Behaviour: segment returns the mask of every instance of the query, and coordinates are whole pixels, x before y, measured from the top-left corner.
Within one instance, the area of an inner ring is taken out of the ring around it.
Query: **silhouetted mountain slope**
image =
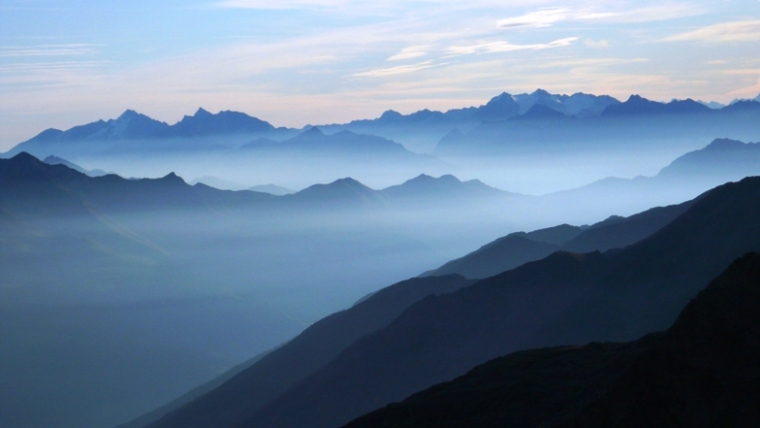
[[[412,304],[427,296],[451,292],[473,283],[459,276],[448,276],[439,278],[411,279],[385,288],[344,311],[333,314],[312,325],[290,342],[273,351],[220,387],[185,406],[167,415],[151,426],[170,427],[230,427],[242,422],[245,415],[263,407],[289,388],[327,363],[357,339],[384,327]]]
[[[582,253],[596,251],[605,251],[615,248],[622,248],[641,240],[655,232],[680,215],[690,207],[693,201],[689,201],[678,205],[652,209],[626,218],[620,217],[611,218],[585,228],[567,225],[562,225],[534,231],[529,233],[517,232],[498,239],[463,257],[448,262],[439,268],[425,273],[426,276],[451,274],[456,273],[469,278],[486,278],[517,267],[525,263],[543,258],[558,250]]]
[[[355,420],[346,427],[495,427],[642,427],[755,426],[760,424],[760,389],[757,384],[760,359],[760,254],[750,253],[735,261],[690,302],[667,332],[649,335],[634,342],[618,344],[610,343],[519,352],[487,362],[456,379],[415,394],[398,404],[393,404]]]
[[[559,245],[531,239],[524,233],[518,232],[498,239],[461,258],[450,261],[437,269],[426,272],[423,276],[436,276],[457,273],[468,278],[485,278],[517,267],[529,262],[541,259],[560,249]]]
[[[680,204],[654,208],[628,217],[616,219],[612,221],[607,220],[593,225],[562,245],[561,250],[581,253],[595,251],[605,251],[616,248],[621,248],[639,241],[651,235],[675,219],[693,205],[694,199]]]
[[[98,169],[91,170],[87,170],[78,165],[64,159],[60,158],[56,156],[47,156],[42,162],[53,165],[60,164],[64,165],[70,168],[82,173],[93,177],[100,176],[108,174],[108,173],[102,170]]]
[[[21,153],[10,159],[0,159],[0,199],[9,209],[29,217],[42,216],[62,217],[70,209],[72,215],[90,215],[95,212],[102,213],[126,213],[138,211],[143,212],[158,209],[208,209],[212,207],[250,205],[275,199],[272,195],[247,191],[239,192],[221,191],[201,184],[188,186],[183,179],[172,173],[158,179],[126,179],[112,174],[96,177],[90,177],[61,164],[49,165],[26,153]]]
[[[760,178],[750,178],[716,188],[695,202],[685,213],[651,236],[618,252],[608,254],[592,253],[581,256],[569,253],[556,253],[543,260],[529,263],[448,295],[427,298],[413,305],[386,328],[359,340],[324,367],[286,393],[267,408],[249,416],[245,426],[268,427],[324,427],[340,425],[362,414],[436,383],[450,379],[489,359],[521,349],[562,344],[579,344],[591,341],[630,340],[651,331],[661,330],[671,324],[682,307],[732,260],[749,251],[760,249]]]

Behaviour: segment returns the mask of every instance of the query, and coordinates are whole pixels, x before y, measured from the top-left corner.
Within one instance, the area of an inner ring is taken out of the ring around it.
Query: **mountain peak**
[[[726,138],[719,138],[712,141],[704,150],[722,150],[731,149],[742,148],[746,146],[746,144],[740,141]]]
[[[383,112],[379,119],[382,120],[396,120],[402,118],[402,114],[394,110],[388,110],[384,112]]]
[[[543,89],[539,88],[529,95],[540,98],[547,98],[553,96],[549,92]]]
[[[316,126],[312,126],[310,129],[302,133],[301,135],[315,136],[319,135],[320,136],[324,136],[325,134]]]
[[[160,178],[160,182],[161,181],[165,183],[180,184],[186,184],[186,182],[180,177],[173,172],[171,172],[165,176]]]
[[[213,114],[206,110],[201,107],[200,106],[194,115],[194,117],[204,117],[213,116]]]
[[[126,109],[116,120],[119,121],[126,120],[142,116],[142,115],[134,110],[130,109]]]
[[[637,94],[633,94],[629,96],[629,98],[624,102],[626,103],[630,103],[635,104],[640,103],[651,102],[651,101]]]

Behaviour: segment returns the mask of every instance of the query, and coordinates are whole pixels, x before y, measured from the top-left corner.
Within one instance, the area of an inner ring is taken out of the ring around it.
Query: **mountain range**
[[[197,426],[316,427],[340,426],[361,415],[435,384],[452,379],[489,360],[521,349],[614,340],[632,340],[647,333],[667,328],[686,304],[734,259],[760,247],[760,236],[756,227],[760,219],[760,178],[747,178],[740,182],[723,185],[701,196],[671,222],[641,241],[621,249],[583,254],[556,252],[546,258],[482,280],[453,292],[425,298],[413,304],[387,326],[356,341],[333,359],[269,403],[247,401],[242,395],[228,396],[224,403],[240,403],[235,412],[222,404],[217,408],[207,395],[157,420],[151,427]],[[206,414],[198,425],[187,425],[191,415]],[[219,389],[225,389],[237,382],[234,377]]]
[[[750,253],[737,260],[686,305],[672,326],[663,333],[650,334],[629,343],[594,343],[579,347],[564,347],[524,351],[490,361],[447,383],[440,384],[415,394],[398,404],[392,404],[348,424],[346,428],[415,427],[573,427],[648,426],[669,427],[702,426],[744,427],[760,425],[760,411],[757,406],[760,394],[756,384],[760,350],[760,254]]]
[[[501,131],[508,139],[525,133],[518,124],[538,120],[559,120],[567,125],[583,123],[598,130],[585,132],[606,134],[611,118],[638,118],[664,115],[670,118],[684,117],[709,118],[709,123],[700,127],[717,126],[717,133],[731,124],[747,124],[740,116],[749,114],[754,118],[760,104],[760,96],[753,100],[739,100],[720,108],[711,108],[690,99],[660,103],[634,95],[623,103],[610,96],[579,93],[569,95],[555,94],[539,89],[533,92],[513,95],[505,92],[491,99],[484,105],[438,112],[425,109],[406,115],[389,109],[376,119],[355,120],[345,124],[325,124],[317,127],[328,134],[335,134],[341,131],[372,135],[400,142],[408,149],[420,153],[451,153],[464,150],[468,139],[481,138],[496,131],[489,123],[508,123]],[[170,125],[128,109],[116,119],[100,120],[63,131],[51,128],[20,144],[3,155],[7,158],[23,151],[39,156],[101,155],[111,153],[212,150],[216,151],[244,146],[248,149],[271,147],[274,143],[290,139],[315,127],[307,126],[303,129],[277,128],[267,122],[240,112],[224,111],[214,114],[199,108],[193,116],[185,116],[177,123]],[[539,140],[548,136],[535,129],[532,139]],[[601,117],[605,120],[562,121],[563,118],[589,119]],[[293,139],[290,146],[298,146],[299,139]],[[742,133],[733,137],[747,139],[746,135]],[[575,139],[581,136],[565,135]],[[480,141],[479,145],[493,143]]]
[[[4,155],[8,157],[24,151],[40,156],[58,155],[65,156],[88,154],[93,155],[112,153],[123,153],[138,150],[149,152],[157,152],[163,150],[216,150],[225,148],[218,139],[211,141],[204,140],[200,145],[186,140],[214,136],[242,136],[244,140],[256,136],[288,135],[293,133],[283,128],[277,128],[266,122],[239,112],[225,111],[213,114],[201,108],[192,116],[186,116],[174,125],[167,124],[131,110],[127,110],[116,119],[102,120],[74,127],[65,131],[50,128],[31,139],[21,143]],[[129,143],[134,141],[151,141],[149,144]],[[239,141],[241,137],[236,137],[231,141]]]
[[[653,144],[667,143],[672,147],[686,147],[685,142],[698,140],[706,135],[744,139],[754,138],[759,131],[757,118],[760,114],[760,101],[743,101],[718,109],[713,109],[689,99],[664,103],[651,101],[633,94],[626,102],[607,105],[599,115],[584,118],[564,115],[548,106],[537,104],[524,114],[503,120],[483,122],[465,133],[453,132],[441,139],[434,152],[447,159],[454,156],[521,154],[544,150],[564,153],[619,148],[656,150]]]

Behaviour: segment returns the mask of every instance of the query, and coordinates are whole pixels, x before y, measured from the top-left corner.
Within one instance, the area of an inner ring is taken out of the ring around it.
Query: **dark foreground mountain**
[[[425,273],[425,277],[457,273],[468,278],[486,278],[517,267],[529,262],[544,258],[557,251],[568,251],[582,253],[596,251],[605,251],[616,248],[622,248],[643,239],[665,226],[688,209],[695,201],[688,201],[681,204],[665,207],[654,208],[627,218],[616,216],[590,226],[581,227],[564,224],[527,233],[523,232],[516,232],[496,240],[461,258],[450,261],[439,268]]]
[[[240,426],[271,427],[329,427],[344,424],[361,415],[440,382],[449,380],[490,359],[522,349],[599,341],[626,341],[668,327],[688,301],[735,258],[760,247],[760,178],[750,178],[716,188],[697,201],[681,216],[648,238],[619,251],[581,255],[561,252],[482,281],[453,293],[424,299],[410,307],[387,327],[357,341],[329,363],[296,385],[265,408],[237,416],[247,421]],[[176,426],[170,417],[155,426],[160,427]],[[207,413],[219,415],[212,407]]]
[[[594,343],[579,347],[563,347],[520,352],[490,361],[454,380],[415,394],[398,404],[392,404],[349,423],[346,428],[416,427],[420,428],[489,427],[708,427],[744,427],[760,425],[760,268],[760,254],[750,253],[734,262],[691,301],[667,331],[649,335],[630,343]]]

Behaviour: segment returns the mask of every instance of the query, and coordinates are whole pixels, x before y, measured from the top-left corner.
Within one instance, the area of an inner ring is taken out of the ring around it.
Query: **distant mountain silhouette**
[[[713,109],[690,99],[673,101],[666,103],[651,101],[637,95],[633,95],[623,103],[608,102],[598,113],[582,115],[569,113],[568,109],[559,108],[556,103],[536,103],[521,116],[515,116],[513,120],[485,121],[458,134],[449,134],[450,130],[442,135],[434,153],[445,158],[463,156],[498,156],[513,153],[542,153],[547,149],[580,153],[591,151],[636,147],[655,150],[663,141],[671,141],[684,146],[684,141],[704,139],[704,137],[727,136],[734,138],[754,138],[758,131],[757,124],[760,117],[760,102],[743,101],[718,109]],[[534,121],[540,119],[548,123],[542,126],[535,126]],[[518,120],[531,118],[535,120]]]
[[[295,193],[295,191],[284,187],[278,186],[274,184],[268,184],[264,185],[257,185],[249,188],[249,190],[259,192],[268,193],[273,195],[280,196],[288,194]]]
[[[93,156],[111,152],[178,150],[217,150],[227,147],[216,142],[189,142],[185,140],[211,136],[260,135],[288,135],[289,131],[283,128],[274,128],[271,124],[242,113],[227,111],[212,114],[201,108],[192,116],[186,116],[173,126],[128,109],[116,119],[102,120],[79,126],[64,131],[53,129],[46,130],[31,139],[17,145],[4,155],[11,157],[23,151],[42,157],[53,155]],[[145,140],[153,142],[149,144],[138,143]],[[180,139],[185,143],[176,143]]]
[[[412,179],[408,180],[402,184],[385,188],[380,191],[384,197],[397,200],[414,200],[416,201],[444,197],[448,198],[457,197],[468,199],[479,197],[493,198],[515,195],[489,186],[478,180],[471,180],[463,182],[452,175],[446,175],[436,178],[423,174]]]
[[[99,169],[87,170],[76,164],[61,158],[54,156],[47,156],[42,162],[53,165],[60,164],[64,165],[70,168],[87,175],[94,177],[106,175],[109,173]]]
[[[283,392],[327,363],[359,338],[384,327],[411,305],[427,296],[452,292],[473,283],[459,276],[407,280],[382,289],[348,309],[329,316],[314,324],[288,343],[273,351],[220,387],[183,407],[164,416],[159,421],[147,426],[175,427],[226,427],[239,425],[247,413],[263,407]]]
[[[529,233],[517,232],[498,239],[461,258],[448,262],[439,268],[425,273],[425,276],[436,275],[459,274],[469,278],[486,278],[517,267],[526,263],[544,258],[554,252],[562,250],[582,253],[596,251],[605,251],[616,248],[621,248],[639,241],[660,229],[683,213],[692,205],[693,200],[678,205],[652,209],[626,218],[620,217],[612,218],[584,228],[567,225],[561,225],[550,228],[537,230]]]
[[[295,193],[282,196],[283,200],[299,203],[313,204],[325,208],[333,208],[337,205],[352,204],[375,204],[380,202],[376,191],[351,178],[340,179],[328,184],[322,184],[314,185]]]
[[[439,382],[451,379],[492,358],[522,349],[563,344],[582,344],[590,341],[631,340],[649,332],[663,329],[672,323],[681,308],[732,260],[749,251],[760,248],[760,178],[750,178],[716,188],[695,202],[685,213],[651,236],[622,250],[606,254],[594,253],[583,255],[559,252],[541,260],[481,281],[451,294],[426,298],[413,305],[387,327],[358,341],[325,366],[259,411],[246,413],[244,426],[269,427],[325,427],[343,424],[360,415]]]
[[[276,129],[269,123],[243,113],[231,111],[221,111],[217,114],[213,114],[201,108],[192,116],[184,116],[183,119],[172,127],[171,135],[176,136],[195,137],[209,135],[218,135],[240,133],[266,133]]]
[[[551,94],[544,90],[538,89],[532,93],[512,95],[505,92],[493,98],[481,106],[449,110],[445,112],[431,111],[426,109],[406,115],[391,110],[384,112],[378,119],[358,120],[345,124],[322,125],[319,127],[330,132],[345,130],[382,136],[402,143],[409,149],[419,153],[431,152],[440,139],[455,129],[466,132],[483,122],[503,121],[526,113],[533,107],[539,105],[560,113],[565,116],[588,117],[598,116],[608,106],[620,103],[615,99],[607,95],[598,96],[580,93],[565,95]]]
[[[456,379],[415,394],[398,404],[392,404],[349,423],[345,428],[410,426],[435,428],[520,426],[525,427],[593,427],[628,426],[688,427],[707,426],[742,427],[760,425],[760,390],[756,384],[760,353],[760,254],[750,253],[734,262],[691,301],[666,332],[649,335],[630,343],[594,343],[580,347],[562,347],[519,352],[487,362]]]
[[[728,139],[716,139],[703,149],[690,152],[678,158],[659,172],[658,177],[663,179],[678,178],[688,180],[701,179],[708,175],[713,179],[724,181],[750,175],[760,174],[760,143],[749,143]]]
[[[249,152],[254,151],[264,151],[282,154],[317,154],[325,156],[378,156],[376,155],[413,157],[418,156],[407,151],[402,145],[386,139],[370,135],[357,134],[349,131],[342,131],[328,136],[315,126],[296,136],[278,143],[267,140],[260,140],[244,145],[241,149]]]
[[[712,110],[708,107],[690,99],[684,100],[675,100],[666,104],[658,102],[651,101],[637,95],[631,95],[628,100],[622,103],[608,106],[600,115],[605,116],[645,115],[660,114],[692,114],[707,113]]]
[[[610,177],[574,189],[552,193],[541,197],[542,201],[552,206],[567,204],[577,200],[593,200],[603,196],[608,200],[617,199],[616,206],[623,206],[630,201],[634,201],[638,198],[661,203],[672,201],[674,196],[679,195],[682,199],[691,198],[721,183],[738,180],[748,176],[760,175],[760,143],[745,143],[729,139],[716,139],[706,147],[684,154],[659,171],[655,176],[649,177],[638,176],[632,179],[626,179]]]

